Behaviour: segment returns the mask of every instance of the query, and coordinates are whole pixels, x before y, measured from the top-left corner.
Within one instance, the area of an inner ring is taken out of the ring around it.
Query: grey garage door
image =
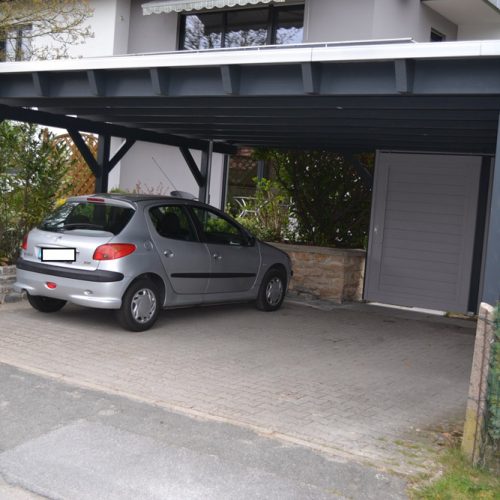
[[[481,161],[480,157],[420,154],[378,153],[376,166],[365,290],[365,299],[385,303],[460,312],[467,312],[468,306]]]

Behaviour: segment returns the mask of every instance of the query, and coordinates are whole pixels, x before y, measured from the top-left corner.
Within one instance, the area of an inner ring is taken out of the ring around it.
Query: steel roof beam
[[[238,95],[240,92],[240,85],[241,71],[239,66],[235,65],[222,65],[220,68],[221,73],[222,85],[224,93],[230,95]]]
[[[481,136],[485,134],[495,135],[496,131],[494,127],[489,127],[483,123],[455,123],[451,125],[436,123],[426,127],[422,123],[406,124],[393,124],[385,126],[381,123],[364,122],[363,125],[356,125],[351,122],[344,125],[342,122],[337,123],[323,122],[315,124],[307,123],[293,125],[279,122],[255,123],[202,123],[195,126],[188,123],[137,121],[123,122],[119,120],[116,124],[129,125],[136,127],[163,129],[168,129],[178,134],[188,134],[193,135],[205,131],[236,132],[255,131],[265,133],[269,131],[279,131],[280,128],[285,127],[287,132],[297,132],[304,135],[304,127],[308,128],[307,132],[321,132],[328,131],[334,133],[340,132],[345,133],[368,133],[382,129],[390,134],[404,135],[409,133],[422,134],[426,133],[433,134],[464,134]]]
[[[468,110],[490,110],[500,108],[500,85],[494,94],[485,94],[463,96],[457,95],[387,95],[340,96],[323,95],[313,96],[296,95],[292,96],[267,96],[263,95],[251,97],[245,96],[232,97],[224,96],[209,96],[200,94],[195,97],[176,97],[146,96],[138,97],[132,96],[115,98],[75,96],[70,98],[66,97],[5,97],[0,94],[0,103],[9,104],[13,106],[24,106],[44,108],[50,107],[65,108],[73,110],[82,109],[130,109],[141,109],[156,110],[169,109],[183,112],[189,110],[204,113],[229,113],[240,112],[257,113],[270,110],[317,111],[329,109],[333,111],[366,110],[449,110],[453,111]],[[4,79],[0,72],[0,83]]]
[[[202,150],[206,150],[209,145],[208,141],[197,139],[189,139],[171,134],[131,128],[123,126],[100,122],[96,122],[84,119],[52,114],[46,112],[8,106],[0,104],[0,118],[35,123],[42,125],[82,131],[99,134],[100,135],[106,135],[147,142]],[[214,143],[214,151],[220,153],[232,153],[235,151],[234,147],[224,143]]]
[[[188,148],[180,147],[180,151],[199,187],[200,188],[204,187],[206,183],[206,178],[202,174],[198,168],[197,164]]]

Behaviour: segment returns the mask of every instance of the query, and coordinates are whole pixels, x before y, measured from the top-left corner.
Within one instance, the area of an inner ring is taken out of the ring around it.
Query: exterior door
[[[243,233],[239,227],[226,217],[213,211],[198,207],[193,207],[192,210],[195,218],[198,223],[210,253],[210,276],[208,286],[208,293],[218,293],[241,292],[249,290],[255,282],[260,264],[260,253],[256,244],[249,245],[248,237]]]
[[[480,157],[420,154],[379,153],[377,157],[365,289],[365,299],[385,303],[467,313],[470,287],[481,162]]]
[[[149,209],[149,216],[155,230],[151,231],[155,245],[161,257],[162,262],[173,289],[178,294],[202,294],[206,293],[210,268],[210,255],[205,244],[199,241],[195,230],[184,207],[173,205],[161,205]]]

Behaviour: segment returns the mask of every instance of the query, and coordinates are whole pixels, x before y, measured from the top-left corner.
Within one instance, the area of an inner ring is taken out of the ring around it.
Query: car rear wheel
[[[47,313],[51,313],[59,311],[67,302],[64,300],[41,296],[36,296],[27,294],[28,301],[33,308],[41,312]]]
[[[277,269],[272,269],[267,272],[262,281],[256,303],[257,308],[264,311],[272,311],[276,310],[281,306],[285,296],[286,288],[286,278],[283,272],[281,272]]]
[[[121,308],[117,310],[116,314],[119,322],[125,329],[132,331],[144,331],[150,328],[155,322],[158,316],[160,308],[159,299],[159,293],[156,286],[149,279],[141,279],[132,284],[123,296]]]

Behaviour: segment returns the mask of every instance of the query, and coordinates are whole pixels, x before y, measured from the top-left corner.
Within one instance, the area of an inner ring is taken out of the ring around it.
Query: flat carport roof
[[[234,151],[236,146],[331,149],[341,151],[368,151],[376,149],[426,151],[494,155],[497,149],[498,118],[500,111],[500,41],[433,43],[413,43],[407,39],[376,43],[324,44],[183,52],[52,61],[4,63],[0,64],[0,118],[17,119],[67,128],[85,153],[77,132],[88,131],[107,137],[107,152],[96,161],[87,153],[86,158],[98,177],[104,178],[137,139],[179,146],[200,186],[206,181],[207,161],[198,172],[188,148],[222,152]],[[500,250],[500,175],[493,178],[486,262],[485,296],[491,304],[499,298]],[[125,137],[128,141],[114,158],[109,159],[109,136]]]
[[[251,147],[318,148],[341,150],[408,149],[494,154],[500,104],[500,42],[460,42],[419,44],[403,40],[382,43],[328,44],[170,53],[52,61],[4,63],[0,65],[0,104],[16,107],[34,107],[59,115],[71,115],[90,120],[179,136],[202,148],[204,141]],[[0,116],[16,114],[4,108],[0,110]],[[80,130],[93,129],[92,124],[82,124]]]

